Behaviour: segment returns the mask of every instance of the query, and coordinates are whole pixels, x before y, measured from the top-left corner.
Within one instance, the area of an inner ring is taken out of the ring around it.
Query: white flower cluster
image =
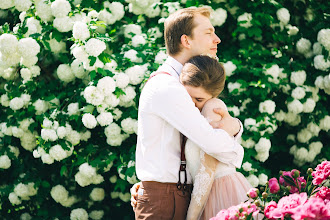
[[[269,81],[274,83],[277,84],[279,83],[279,78],[282,73],[283,69],[284,68],[280,68],[277,64],[273,64],[270,68],[265,69],[265,71],[264,71],[266,75],[271,75],[269,76],[273,77],[268,79]]]
[[[314,57],[314,67],[319,70],[323,71],[327,71],[330,67],[330,61],[325,59],[326,58],[322,55],[318,55]]]
[[[132,49],[129,50],[125,52],[124,53],[124,58],[126,58],[130,60],[131,62],[142,63],[143,59],[142,61],[142,58],[137,56],[138,54],[138,52],[136,50]]]
[[[237,19],[238,22],[240,22],[239,25],[243,27],[248,28],[252,26],[251,22],[252,18],[252,14],[250,13],[245,12],[244,14],[240,15]]]
[[[233,82],[235,83],[229,82],[227,87],[229,92],[230,93],[231,93],[236,89],[238,90],[238,94],[246,90],[245,88],[242,88],[242,84],[241,84],[238,82]]]
[[[262,162],[264,162],[268,159],[269,155],[269,151],[271,147],[271,143],[269,139],[261,137],[258,142],[255,146],[255,150],[257,151],[257,155],[254,157],[258,160]]]
[[[99,184],[103,182],[104,180],[103,176],[99,174],[97,174],[96,169],[88,164],[89,163],[83,163],[83,164],[79,166],[79,170],[76,174],[75,177],[75,181],[82,187],[89,186],[87,185],[94,184]]]
[[[73,209],[70,214],[70,220],[88,220],[88,214],[86,210],[82,208],[76,208],[78,209]]]
[[[295,145],[290,148],[290,155],[291,153],[294,157],[294,161],[293,161],[296,165],[301,166],[305,164],[306,162],[310,163],[314,161],[317,155],[319,155],[323,147],[323,145],[322,143],[318,141],[319,142],[313,142],[310,144],[308,149],[301,147],[300,148]]]
[[[36,187],[35,189],[34,183],[31,182],[27,184],[19,183],[19,184],[15,186],[14,191],[9,194],[9,200],[13,205],[17,205],[21,204],[22,200],[30,200],[30,196],[31,197],[37,194],[38,189]]]
[[[307,74],[306,73],[304,70],[299,70],[301,71],[296,71],[291,73],[290,81],[296,85],[298,86],[302,86],[304,83],[306,79]]]
[[[237,66],[231,61],[229,61],[225,63],[224,62],[223,66],[225,70],[225,73],[227,77],[231,76],[235,73],[233,73],[237,68]]]
[[[110,194],[112,199],[116,199],[118,198],[125,202],[131,201],[130,200],[130,193],[124,193],[126,194],[119,192],[111,192],[111,194]]]
[[[67,15],[71,12],[71,6],[68,0],[55,0],[51,5],[51,10],[52,14],[55,18],[53,21],[53,25],[58,31],[63,32],[68,32],[72,30],[73,26],[73,19]]]
[[[93,211],[89,213],[89,217],[94,220],[100,220],[102,219],[104,215],[104,211],[102,210],[93,210]]]
[[[125,1],[129,3],[129,11],[137,15],[145,14],[148,17],[152,18],[160,15],[161,11],[160,7],[159,6],[161,1],[159,0],[127,0]]]
[[[127,119],[122,120],[121,125],[122,128],[125,133],[130,134],[136,133],[137,135],[137,130],[138,124],[136,119],[129,118],[125,118]]]
[[[327,29],[321,29],[318,33],[317,37],[317,41],[327,50],[330,51],[330,30],[329,28]]]
[[[310,58],[313,54],[312,50],[311,49],[311,44],[310,40],[309,40],[305,38],[301,38],[296,44],[296,48],[299,53],[303,54],[306,58]]]
[[[11,166],[11,162],[10,158],[6,155],[1,155],[0,158],[0,169],[7,169]]]
[[[52,188],[50,192],[51,196],[56,202],[61,204],[62,206],[66,207],[70,207],[75,203],[77,202],[77,198],[74,196],[69,196],[69,192],[66,190],[64,186],[61,185],[57,185],[53,187]]]
[[[119,146],[121,145],[123,140],[124,140],[129,136],[121,134],[121,129],[119,125],[113,122],[108,126],[105,129],[105,134],[107,138],[107,143],[112,146]]]
[[[330,116],[328,115],[327,115],[322,119],[321,119],[319,123],[320,123],[320,128],[325,131],[328,132],[330,129]]]
[[[103,200],[105,196],[105,192],[103,188],[94,188],[90,194],[90,198],[94,201],[101,201]]]
[[[266,101],[260,103],[259,106],[259,111],[262,113],[266,113],[270,114],[270,115],[274,113],[276,105],[274,101],[270,100],[266,100]]]
[[[123,4],[119,2],[114,2],[110,3],[109,1],[105,1],[104,4],[104,9],[99,12],[98,19],[105,22],[105,23],[109,25],[113,24],[117,21],[121,20],[124,16],[125,12]]]
[[[41,20],[45,22],[49,22],[53,20],[54,16],[53,18],[52,12],[51,5],[44,1],[35,1],[35,5],[36,13],[40,18]]]
[[[227,18],[227,11],[222,8],[219,8],[215,10],[212,10],[210,16],[210,20],[213,26],[222,26],[225,22]]]
[[[259,184],[259,179],[256,175],[252,174],[251,174],[247,177],[246,177],[248,181],[252,186],[253,187],[257,187]]]
[[[290,15],[289,11],[285,8],[280,8],[282,9],[277,10],[276,14],[278,19],[283,25],[287,25],[290,19]]]
[[[133,85],[137,85],[141,83],[144,79],[144,76],[148,69],[148,64],[144,64],[146,65],[137,65],[127,68],[125,72],[129,78],[129,83]]]
[[[163,64],[168,57],[168,56],[165,51],[161,50],[160,50],[155,57],[155,63],[162,64]]]

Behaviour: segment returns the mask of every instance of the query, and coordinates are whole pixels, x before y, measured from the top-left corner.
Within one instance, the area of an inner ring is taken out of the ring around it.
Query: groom
[[[181,133],[200,146],[203,151],[212,156],[219,155],[226,149],[226,157],[233,158],[243,149],[232,136],[240,136],[242,132],[241,123],[236,118],[232,118],[225,109],[215,109],[216,113],[220,114],[223,118],[220,123],[212,126],[220,129],[213,129],[195,106],[197,100],[193,100],[181,84],[179,78],[183,64],[195,55],[206,54],[216,57],[217,45],[221,42],[209,20],[210,12],[207,7],[191,8],[182,9],[172,14],[166,19],[164,33],[166,47],[169,57],[157,72],[164,72],[150,79],[146,84],[140,96],[138,119],[138,133],[136,153],[136,169],[137,177],[142,181],[132,187],[132,205],[135,209],[135,219],[173,219],[184,220],[189,205],[191,189],[191,177],[187,169],[187,177],[188,189],[185,193],[177,188],[176,184],[179,179],[180,156],[181,152],[180,143]]]

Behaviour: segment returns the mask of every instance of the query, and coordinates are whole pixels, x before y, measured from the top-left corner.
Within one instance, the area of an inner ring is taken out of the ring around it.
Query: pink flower
[[[300,206],[304,204],[307,200],[307,193],[301,193],[299,194],[291,194],[288,196],[282,197],[279,201],[276,208],[271,212],[273,218],[282,218],[287,214],[291,214],[295,213],[296,209]]]
[[[313,179],[313,183],[314,185],[318,185],[320,184],[326,179],[330,176],[330,162],[328,161],[324,161],[316,167],[314,172],[312,172]]]
[[[279,179],[280,184],[286,186],[291,186],[290,193],[294,193],[299,192],[299,189],[297,187],[297,185],[300,189],[305,187],[306,185],[306,179],[305,181],[304,177],[300,177],[296,179],[295,180],[292,176],[292,172],[293,173],[297,172],[297,170],[292,170],[291,172],[287,171],[283,171],[282,177],[281,175]]]
[[[251,188],[247,193],[249,197],[253,199],[257,197],[258,195],[258,189],[254,188]]]
[[[320,199],[326,200],[330,200],[330,189],[328,187],[322,186],[323,187],[319,188],[319,190],[315,195],[315,197],[322,198]]]
[[[256,205],[249,202],[246,202],[239,205],[230,207],[226,210],[222,210],[214,217],[210,219],[213,220],[233,220],[244,219],[252,213],[252,216],[257,216],[259,212]]]
[[[278,183],[278,180],[276,178],[272,178],[268,181],[269,183],[270,192],[273,194],[277,193],[279,191],[280,187]]]
[[[268,203],[265,207],[264,211],[265,217],[269,218],[270,219],[274,218],[273,217],[273,210],[277,208],[277,205],[275,201],[272,201]]]
[[[295,220],[302,220],[300,219],[309,220],[325,220],[330,219],[330,212],[327,208],[326,204],[324,203],[322,199],[318,198],[312,197],[306,203],[301,206],[298,207],[295,211],[291,217]]]

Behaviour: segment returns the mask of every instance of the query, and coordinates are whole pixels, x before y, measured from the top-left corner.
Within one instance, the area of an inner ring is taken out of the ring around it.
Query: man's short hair
[[[181,9],[175,12],[168,17],[165,21],[164,28],[165,44],[169,55],[174,55],[178,54],[181,50],[181,36],[186,35],[192,37],[192,32],[196,25],[194,22],[194,18],[197,14],[202,15],[209,18],[210,16],[210,11],[209,7],[198,7],[200,8],[193,7]]]

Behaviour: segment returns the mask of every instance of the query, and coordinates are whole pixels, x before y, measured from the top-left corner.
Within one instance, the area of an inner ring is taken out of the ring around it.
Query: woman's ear
[[[180,39],[181,41],[182,46],[185,48],[190,49],[191,47],[191,45],[189,41],[189,36],[188,36],[184,34],[183,34]]]

